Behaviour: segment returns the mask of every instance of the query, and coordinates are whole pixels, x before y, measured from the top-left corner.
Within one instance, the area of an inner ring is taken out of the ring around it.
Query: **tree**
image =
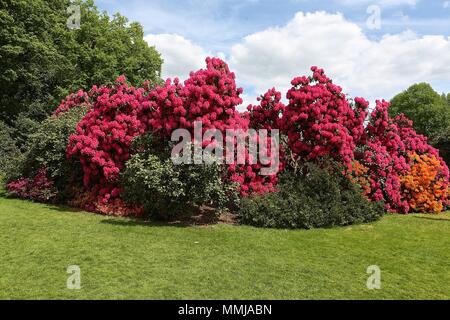
[[[391,118],[403,112],[409,119],[413,120],[414,128],[418,133],[423,134],[430,138],[431,141],[440,135],[450,124],[450,106],[448,101],[447,101],[450,95],[445,99],[440,95],[427,83],[420,83],[418,84],[414,84],[405,91],[397,95],[392,99],[389,111]]]
[[[17,147],[12,137],[12,133],[10,128],[0,121],[0,180],[4,179],[6,175],[13,175],[17,170],[17,162],[21,160],[21,155],[20,151]]]
[[[445,161],[450,168],[450,126],[449,126],[438,134],[433,140],[432,142],[434,147],[435,147],[440,150],[439,151],[441,156]]]
[[[113,82],[120,74],[125,74],[131,84],[138,85],[147,79],[153,82],[159,82],[162,60],[158,52],[144,41],[142,26],[137,23],[128,23],[127,19],[118,13],[111,18],[105,13],[99,13],[92,0],[84,1],[78,0],[74,3],[81,8],[80,29],[68,29],[67,22],[70,15],[67,11],[72,2],[68,0],[1,0],[0,5],[0,91],[0,119],[9,125],[14,125],[19,115],[39,121],[45,118],[69,92],[90,88],[92,85]]]

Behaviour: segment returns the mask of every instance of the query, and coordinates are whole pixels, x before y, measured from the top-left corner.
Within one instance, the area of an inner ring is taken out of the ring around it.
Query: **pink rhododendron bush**
[[[231,208],[229,199],[253,198],[279,192],[280,175],[297,174],[308,162],[343,175],[371,202],[382,202],[388,212],[409,213],[421,208],[443,209],[449,202],[449,170],[439,156],[439,152],[428,144],[426,137],[417,134],[406,117],[389,118],[389,102],[379,101],[370,113],[368,102],[362,98],[349,99],[321,68],[311,67],[312,75],[294,78],[286,95],[286,104],[282,102],[283,94],[272,87],[258,99],[258,105],[250,105],[245,112],[238,111],[243,90],[237,87],[234,74],[222,60],[215,58],[206,58],[206,68],[191,73],[187,80],[169,79],[159,86],[148,82],[138,88],[129,86],[124,76],[119,77],[114,84],[98,86],[69,95],[51,117],[56,122],[73,109],[84,108],[83,116],[62,140],[64,148],[59,146],[54,153],[64,154],[60,161],[79,168],[80,176],[74,174],[62,184],[54,180],[56,167],[45,163],[33,164],[38,170],[32,174],[25,168],[33,159],[24,164],[23,176],[8,180],[8,190],[13,195],[38,201],[62,202],[91,211],[105,214],[142,216],[153,203],[159,202],[158,210],[165,206],[174,210],[179,207],[209,205],[222,208]],[[220,163],[173,165],[170,153],[179,140],[172,139],[175,131],[183,128],[191,145],[214,151],[214,157],[222,156],[227,160]],[[441,191],[431,206],[422,205],[424,197],[419,195],[421,189],[433,190],[435,182]],[[243,136],[246,148],[243,152],[223,147],[229,144],[233,145]],[[426,163],[433,164],[431,179],[422,179],[416,176],[427,172]],[[248,150],[253,143],[259,146],[256,155]],[[418,167],[417,160],[422,156],[428,158]],[[276,168],[273,172],[262,174],[267,168]],[[229,131],[238,132],[233,136],[228,136]],[[195,135],[200,133],[202,141]]]
[[[364,130],[363,124],[366,114],[366,110],[369,104],[364,99],[356,98],[354,106],[347,100],[340,87],[333,84],[331,80],[325,75],[323,70],[313,67],[313,76],[296,78],[292,80],[293,87],[288,91],[287,96],[289,103],[283,113],[280,123],[281,128],[288,138],[288,146],[294,154],[302,159],[313,161],[325,157],[330,157],[348,167],[353,159],[353,151]]]
[[[355,152],[355,160],[368,169],[363,175],[369,183],[369,187],[366,191],[367,196],[374,201],[383,200],[386,204],[386,209],[391,212],[408,213],[413,209],[406,190],[402,186],[401,181],[404,176],[409,174],[413,165],[412,154],[426,155],[437,159],[441,166],[439,173],[434,178],[436,182],[442,182],[442,186],[445,190],[449,188],[449,171],[444,161],[439,156],[439,152],[428,144],[426,137],[416,133],[412,126],[412,122],[402,115],[393,119],[388,116],[389,103],[382,101],[376,101],[376,109],[372,112],[369,123],[366,128],[364,136],[361,140]],[[444,192],[437,200],[443,207],[448,197],[448,192]],[[426,187],[418,185],[418,190]]]

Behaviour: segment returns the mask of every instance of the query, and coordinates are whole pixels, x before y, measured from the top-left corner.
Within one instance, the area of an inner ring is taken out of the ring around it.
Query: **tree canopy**
[[[0,91],[0,120],[12,126],[19,115],[36,120],[41,120],[47,116],[69,92],[88,88],[95,84],[102,84],[111,82],[121,74],[125,74],[132,85],[139,85],[145,80],[156,82],[160,81],[162,59],[154,47],[149,47],[143,38],[144,34],[142,26],[135,22],[131,23],[119,13],[110,18],[106,12],[99,12],[92,0],[72,2],[68,0],[1,0],[0,5]],[[70,29],[66,24],[71,14],[67,10],[73,4],[80,5],[81,12],[80,29]]]
[[[415,129],[418,133],[426,135],[432,140],[441,135],[450,125],[450,93],[447,97],[440,95],[427,83],[421,83],[413,85],[403,92],[395,96],[391,101],[391,106],[389,110],[391,117],[403,112],[409,119],[413,120]]]

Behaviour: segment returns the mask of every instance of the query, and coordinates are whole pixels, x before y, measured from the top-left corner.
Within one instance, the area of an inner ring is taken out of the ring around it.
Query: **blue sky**
[[[334,0],[330,1],[290,0],[273,1],[267,0],[189,0],[185,1],[163,0],[96,0],[97,6],[111,14],[118,12],[143,25],[148,42],[160,51],[167,63],[163,69],[163,74],[170,77],[179,74],[183,79],[191,68],[200,68],[205,55],[215,55],[224,58],[236,72],[239,84],[244,87],[248,101],[273,85],[282,90],[287,90],[290,76],[307,73],[310,66],[318,64],[328,70],[331,76],[352,96],[361,95],[371,100],[378,98],[391,98],[393,94],[406,88],[409,84],[422,81],[430,82],[439,91],[450,91],[450,62],[447,57],[450,53],[450,2],[441,0]],[[380,11],[380,28],[374,28],[366,23],[371,17],[374,4]],[[362,74],[367,73],[365,79]]]
[[[332,13],[340,12],[350,21],[357,23],[362,26],[368,35],[377,37],[386,33],[396,33],[409,29],[413,30],[420,34],[429,34],[450,35],[450,6],[446,9],[442,0],[411,1],[405,0],[384,1],[320,0],[311,1],[305,0],[189,0],[185,1],[167,0],[129,0],[125,1],[109,0],[97,0],[97,5],[110,13],[119,12],[131,19],[140,22],[144,27],[146,33],[176,33],[192,40],[201,45],[217,50],[226,51],[231,43],[248,34],[265,29],[269,27],[282,25],[293,18],[296,12],[302,11],[307,12],[324,11]],[[365,26],[368,16],[367,9],[370,4],[379,4],[382,10],[381,15],[383,22],[380,30],[370,30]]]

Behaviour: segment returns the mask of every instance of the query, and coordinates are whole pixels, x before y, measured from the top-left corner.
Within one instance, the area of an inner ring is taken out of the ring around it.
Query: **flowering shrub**
[[[281,93],[273,87],[260,97],[258,97],[259,105],[251,105],[247,106],[249,123],[249,127],[256,130],[263,129],[268,130],[267,146],[261,151],[271,157],[270,164],[277,163],[278,172],[281,172],[285,166],[284,151],[281,145],[274,147],[279,148],[279,152],[277,156],[270,153],[271,148],[274,141],[270,130],[275,129],[280,129],[281,121],[281,117],[286,107],[281,101]],[[235,172],[232,180],[244,186],[241,189],[241,194],[247,196],[254,194],[262,195],[266,193],[276,191],[276,186],[278,182],[278,174],[266,176],[257,175],[262,166],[256,163],[255,165],[238,168],[237,173],[247,171],[240,175]],[[254,138],[259,142],[259,137],[257,136]]]
[[[401,138],[398,133],[399,130],[397,124],[389,116],[388,111],[389,103],[384,101],[376,101],[376,106],[374,110],[371,114],[369,123],[366,128],[366,131],[359,143],[355,153],[355,158],[362,165],[368,168],[367,178],[370,184],[370,190],[366,189],[367,194],[370,199],[374,201],[385,201],[387,210],[391,212],[399,212],[406,213],[410,210],[408,203],[402,199],[400,184],[400,175],[404,174],[409,168],[405,155],[405,147]]]
[[[189,78],[182,85],[177,78],[172,83],[169,79],[164,87],[159,87],[149,92],[149,98],[156,103],[157,107],[149,121],[149,126],[153,128],[153,133],[157,132],[166,137],[170,137],[173,130],[181,128],[190,130],[193,135],[194,121],[202,122],[204,132],[209,129],[217,129],[223,132],[228,129],[246,128],[247,122],[236,109],[237,105],[241,104],[242,100],[239,96],[243,92],[242,88],[237,88],[235,81],[235,75],[229,69],[226,63],[217,58],[206,58],[207,68],[191,73]]]
[[[238,112],[235,107],[243,102],[239,96],[242,92],[242,88],[237,88],[234,75],[222,60],[206,58],[207,68],[192,73],[183,85],[178,79],[166,81],[165,85],[153,88],[139,89],[127,86],[124,78],[118,79],[114,87],[94,87],[87,95],[83,92],[67,97],[55,114],[59,114],[79,105],[90,105],[89,113],[78,124],[76,134],[72,135],[67,150],[68,158],[79,158],[84,172],[84,186],[91,192],[100,196],[105,205],[111,199],[118,198],[122,192],[118,182],[119,173],[123,171],[126,162],[130,157],[130,148],[133,138],[149,132],[167,142],[175,129],[184,128],[193,133],[195,120],[201,122],[203,133],[209,129],[217,129],[225,135],[226,129],[241,129],[245,135],[249,127],[248,117]],[[227,177],[223,177],[230,182],[239,183],[241,194],[261,193],[273,190],[277,175],[261,177],[258,173],[262,166],[256,165],[232,165],[227,168]]]
[[[275,129],[280,129],[281,117],[285,109],[285,105],[281,101],[281,92],[276,91],[273,87],[260,97],[258,97],[258,101],[260,101],[260,105],[255,106],[251,105],[247,107],[250,117],[250,127],[254,129],[260,129],[260,128],[268,130]]]
[[[436,179],[441,179],[448,184],[448,169],[439,155],[438,151],[429,145],[425,137],[416,133],[412,126],[412,122],[402,115],[398,115],[394,120],[388,114],[389,103],[385,101],[377,101],[375,109],[372,113],[366,131],[355,152],[355,157],[359,164],[367,168],[368,172],[360,172],[353,175],[359,179],[368,179],[369,187],[365,189],[366,193],[371,200],[376,201],[385,200],[387,211],[394,212],[407,213],[418,205],[410,196],[406,194],[402,188],[402,180],[405,184],[404,177],[415,163],[409,154],[414,154],[434,157],[439,163],[441,167],[440,174]]]
[[[443,172],[444,170],[441,162],[434,156],[420,155],[414,153],[409,156],[412,163],[412,165],[407,174],[401,177],[402,191],[404,196],[407,200],[413,210],[417,212],[430,212],[435,213],[440,212],[444,209],[444,205],[447,200],[448,194],[448,179],[446,180]]]
[[[148,127],[152,128],[152,133],[166,140],[170,138],[173,130],[181,128],[186,129],[193,135],[195,121],[201,122],[203,133],[210,129],[217,129],[225,137],[226,130],[242,130],[242,134],[246,135],[250,125],[248,116],[236,110],[236,106],[242,103],[240,96],[243,88],[237,88],[235,81],[235,75],[229,69],[226,63],[216,58],[206,58],[207,68],[191,73],[189,78],[182,85],[177,78],[172,83],[169,79],[164,87],[158,87],[150,91],[148,96],[156,109],[148,119]],[[239,164],[233,164],[227,167],[228,174],[225,182],[237,183],[242,196],[254,193],[262,193],[274,190],[274,185],[277,179],[275,174],[270,176],[263,176],[259,174],[261,165]],[[259,139],[254,136],[249,139]],[[227,145],[225,140],[222,145]],[[244,157],[249,157],[247,152]]]
[[[279,174],[261,175],[262,171],[277,163],[279,170],[291,170],[304,179],[308,179],[301,171],[307,163],[322,166],[330,157],[338,167],[320,169],[343,171],[352,183],[361,187],[365,196],[372,202],[384,202],[388,211],[403,213],[421,210],[436,212],[442,210],[449,202],[449,170],[436,149],[429,145],[426,137],[416,133],[410,120],[402,115],[392,118],[388,114],[389,102],[378,100],[365,128],[369,103],[362,98],[348,99],[321,68],[311,67],[312,75],[294,78],[287,93],[288,105],[281,103],[282,94],[273,87],[260,97],[258,105],[250,105],[245,113],[238,112],[237,107],[241,102],[242,89],[237,87],[234,74],[225,62],[216,58],[206,58],[206,68],[191,73],[186,81],[168,79],[163,85],[152,87],[148,82],[141,88],[130,87],[123,76],[110,86],[95,86],[87,92],[81,90],[63,100],[52,117],[42,124],[25,158],[29,160],[19,180],[9,181],[8,188],[13,195],[40,201],[54,201],[57,192],[67,186],[74,191],[59,200],[68,200],[69,204],[91,211],[107,214],[141,216],[144,210],[154,206],[214,203],[213,198],[221,197],[219,207],[224,205],[228,190],[218,188],[218,180],[224,186],[236,186],[241,196],[248,197],[283,191],[278,189]],[[171,136],[175,129],[186,129],[196,142],[194,122],[202,122],[202,135],[209,129],[217,129],[225,141],[215,141],[216,137],[201,142],[203,148],[245,139],[246,149],[244,153],[224,154],[225,159],[232,157],[233,161],[217,169],[205,166],[196,170],[190,167],[174,168],[168,162],[167,151],[164,159],[154,157],[162,150],[172,147]],[[276,142],[274,133],[269,131],[267,139],[261,133],[250,129],[279,129],[282,135],[279,155],[271,151]],[[157,140],[157,144],[136,149],[132,148],[132,142],[149,135]],[[259,146],[257,157],[265,156],[266,162],[255,162],[247,147],[255,141]],[[131,199],[139,193],[137,185],[145,186],[145,199]],[[79,169],[82,173],[82,183],[75,178]],[[165,184],[170,178],[172,189],[168,191]],[[237,134],[233,137],[226,136],[229,129]]]
[[[91,94],[93,102],[91,109],[79,123],[75,134],[71,135],[67,149],[68,158],[78,157],[84,171],[83,184],[91,192],[102,197],[102,201],[106,203],[112,198],[117,198],[121,191],[117,184],[120,171],[124,168],[125,163],[130,157],[129,149],[133,138],[144,133],[147,126],[140,117],[142,111],[151,107],[142,87],[138,89],[127,85],[124,77],[119,77],[113,87],[93,87]]]
[[[90,109],[92,105],[91,99],[90,95],[82,90],[80,90],[75,94],[71,94],[67,96],[65,100],[63,100],[54,113],[55,116],[59,116],[60,114],[65,113],[75,107],[86,107],[86,109]]]
[[[248,164],[242,165],[232,164],[227,167],[229,181],[238,185],[238,189],[241,195],[245,197],[251,195],[261,195],[270,192],[276,191],[276,185],[278,181],[278,173],[267,175],[261,175],[260,172],[263,166],[259,163],[254,164]],[[274,159],[274,155],[269,152],[266,153],[270,159],[268,167],[270,167],[272,163],[278,163],[278,171],[282,168],[283,164]],[[270,137],[268,139],[268,144],[273,143]],[[246,159],[250,158],[249,157],[248,153],[246,153]],[[269,146],[267,150],[271,150]]]
[[[361,98],[356,98],[354,106],[348,102],[340,87],[333,84],[331,80],[326,76],[323,70],[312,66],[313,77],[298,77],[292,80],[293,87],[286,93],[289,101],[281,120],[281,127],[288,138],[288,146],[296,156],[306,160],[316,160],[328,156],[350,167],[353,159],[353,151],[364,130],[363,124],[367,112],[368,102]]]
[[[363,191],[364,195],[369,196],[371,192],[371,185],[368,177],[369,168],[363,165],[359,162],[359,161],[355,160],[352,163],[352,167],[350,171],[347,175],[347,178],[354,184],[360,186]]]
[[[442,165],[443,175],[448,178],[449,176],[449,169],[444,160],[439,156],[439,150],[430,145],[426,136],[419,134],[413,129],[413,122],[404,115],[400,114],[401,115],[396,116],[394,120],[397,125],[399,135],[404,144],[406,152],[409,154],[410,153],[427,154],[436,157]]]
[[[47,171],[45,168],[41,168],[36,176],[32,178],[22,178],[11,182],[7,184],[7,188],[10,195],[19,197],[23,199],[27,199],[34,200],[40,202],[47,202],[52,201],[55,197],[57,193],[53,185],[53,182],[47,178]]]

